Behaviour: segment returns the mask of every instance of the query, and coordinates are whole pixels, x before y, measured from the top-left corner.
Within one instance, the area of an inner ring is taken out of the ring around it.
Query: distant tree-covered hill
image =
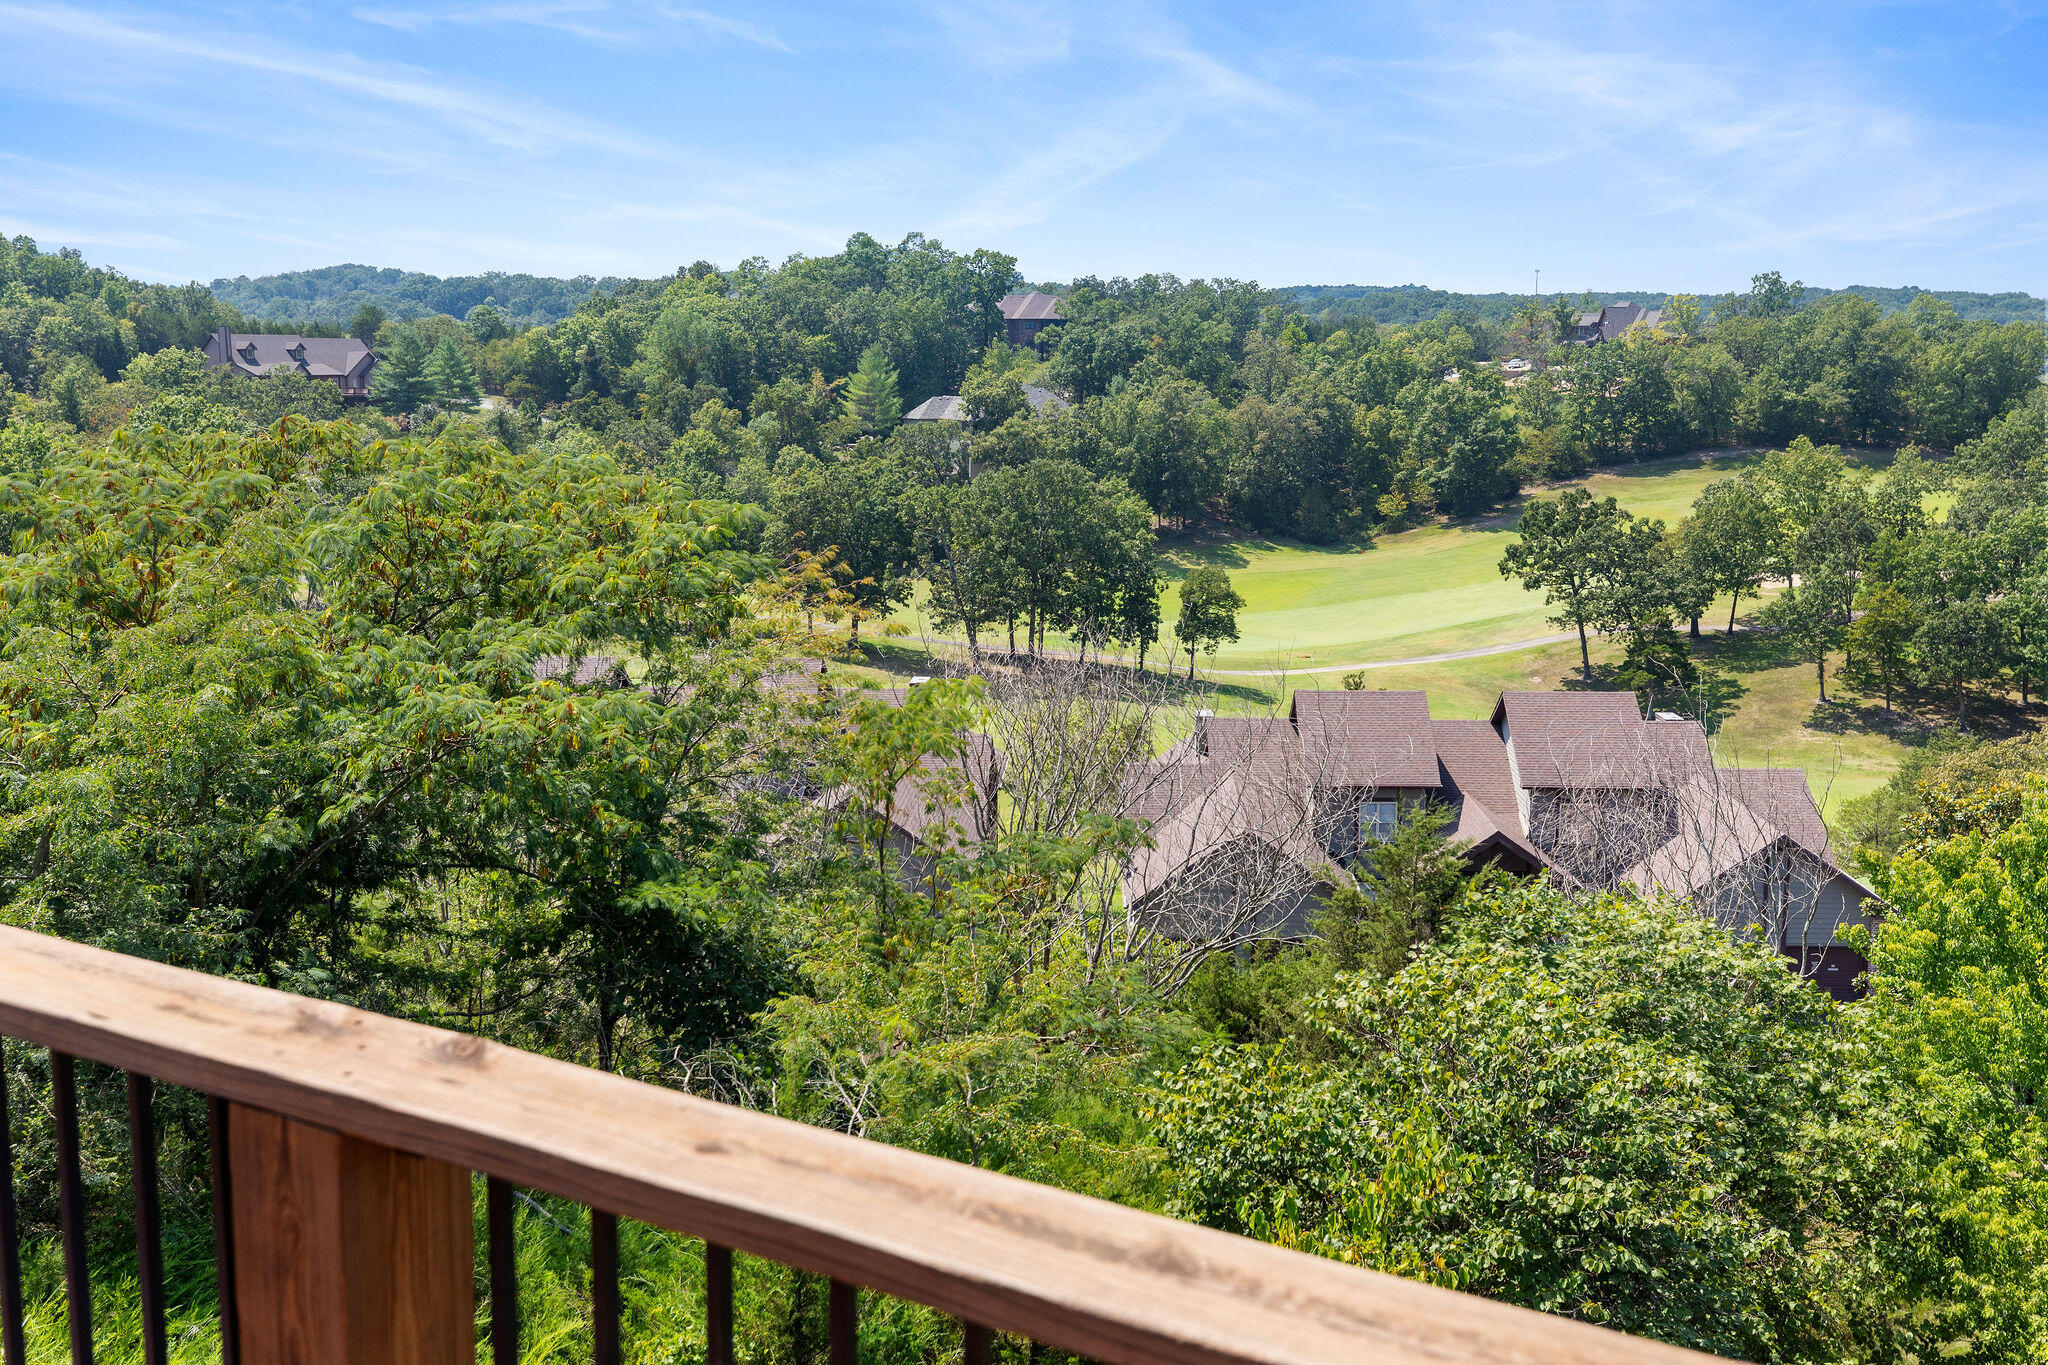
[[[567,279],[497,272],[451,278],[352,263],[253,278],[215,279],[212,294],[253,320],[344,327],[362,305],[372,303],[397,320],[438,314],[462,317],[477,304],[489,302],[517,328],[563,320],[595,292],[631,295],[662,288],[668,281],[582,276]],[[1532,296],[1508,293],[1466,294],[1413,285],[1303,285],[1276,292],[1292,295],[1301,312],[1335,325],[1364,317],[1387,325],[1412,325],[1448,314],[1505,324]],[[1996,322],[2037,321],[2043,317],[2044,300],[2019,292],[1934,291],[1965,319]],[[1877,302],[1887,313],[1904,308],[1921,289],[1855,285],[1841,291],[1807,287],[1803,300],[1809,303],[1835,292],[1856,293]],[[1668,294],[1662,290],[1580,292],[1569,297],[1606,303],[1628,298],[1649,307],[1661,307]]]
[[[1335,323],[1363,317],[1389,325],[1410,325],[1448,314],[1460,314],[1503,323],[1535,296],[1505,293],[1471,294],[1449,292],[1421,286],[1311,285],[1290,288],[1301,312]],[[2045,301],[2020,291],[1992,294],[1968,291],[1932,291],[1936,296],[1952,305],[1963,319],[2000,323],[2041,321]],[[1852,293],[1870,299],[1888,313],[1904,309],[1922,290],[1912,286],[1892,288],[1856,284],[1839,291],[1807,286],[1802,301],[1808,304],[1834,293]],[[1661,307],[1668,295],[1662,290],[1572,292],[1568,297],[1606,303],[1627,299],[1649,307]]]
[[[339,265],[253,278],[215,279],[210,286],[213,294],[251,318],[345,325],[363,304],[374,304],[392,318],[411,319],[440,313],[463,318],[472,307],[487,301],[516,326],[542,325],[562,320],[595,292],[620,293],[640,282],[621,278],[580,276],[567,279],[495,272],[469,276],[448,277],[354,264]]]

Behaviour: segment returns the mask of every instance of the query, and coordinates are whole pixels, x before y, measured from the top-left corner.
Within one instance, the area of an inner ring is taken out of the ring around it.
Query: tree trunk
[[[1728,628],[1728,632],[1731,636],[1735,630],[1737,606],[1739,602],[1739,592],[1731,595],[1731,608]]]
[[[1015,628],[1016,618],[1013,613],[1008,619],[1008,649],[1010,657],[1013,661],[1016,654]]]
[[[1819,700],[1823,705],[1829,701],[1825,689],[1825,653],[1816,657],[1816,667],[1819,692]]]
[[[1582,676],[1589,680],[1591,676],[1590,661],[1586,629],[1584,620],[1580,619],[1577,623],[1578,633],[1582,656]]]
[[[1701,617],[1696,614],[1690,618],[1689,637],[1694,640],[1699,640],[1701,636]]]

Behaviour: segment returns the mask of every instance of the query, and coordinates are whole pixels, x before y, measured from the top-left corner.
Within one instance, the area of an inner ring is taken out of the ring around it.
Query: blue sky
[[[1811,283],[2048,290],[2048,3],[1453,4],[1134,4],[1004,0],[799,5],[711,0],[405,0],[133,5],[0,0],[0,226],[158,280],[206,279],[354,261],[442,273],[657,274],[693,260],[828,253],[854,231],[1008,250],[1034,280],[1158,270],[1286,283],[1416,283],[1467,290],[1592,288],[1725,290],[1770,267]]]

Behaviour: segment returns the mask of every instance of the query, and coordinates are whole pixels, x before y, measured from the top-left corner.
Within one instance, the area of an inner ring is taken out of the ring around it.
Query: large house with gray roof
[[[1662,310],[1645,308],[1629,300],[1622,300],[1593,311],[1586,311],[1576,314],[1573,328],[1565,340],[1569,344],[1590,345],[1619,339],[1633,326],[1640,323],[1655,331],[1662,323]]]
[[[354,337],[330,338],[301,336],[294,334],[239,334],[222,325],[201,348],[208,366],[225,367],[245,377],[259,377],[291,369],[335,384],[345,401],[362,401],[368,398],[371,372],[377,360],[367,344]]]
[[[1684,901],[1734,933],[1762,935],[1833,996],[1851,998],[1866,964],[1842,939],[1842,930],[1864,922],[1872,891],[1835,860],[1824,823],[1801,770],[1720,768],[1697,721],[1661,713],[1645,720],[1629,692],[1502,692],[1488,721],[1434,719],[1424,693],[1300,690],[1284,719],[1203,719],[1182,746],[1130,773],[1134,812],[1148,822],[1152,839],[1123,869],[1126,908],[1186,937],[1234,915],[1278,936],[1304,933],[1328,885],[1348,878],[1347,865],[1395,829],[1403,810],[1438,802],[1453,809],[1452,837],[1468,862],[1590,890],[1632,889]]]

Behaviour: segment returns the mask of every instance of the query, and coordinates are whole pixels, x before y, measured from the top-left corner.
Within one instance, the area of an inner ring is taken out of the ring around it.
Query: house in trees
[[[1431,718],[1423,692],[1301,691],[1284,719],[1202,720],[1184,744],[1128,774],[1138,814],[1149,822],[1154,845],[1135,854],[1124,871],[1125,906],[1179,937],[1216,936],[1218,924],[1237,924],[1247,936],[1304,933],[1328,885],[1348,877],[1347,866],[1395,830],[1403,810],[1434,802],[1452,807],[1450,834],[1468,862],[1590,890],[1628,889],[1680,899],[1735,934],[1760,934],[1831,995],[1849,999],[1866,964],[1841,940],[1842,930],[1865,922],[1871,891],[1836,862],[1818,808],[1800,770],[1720,768],[1698,722],[1663,713],[1645,720],[1630,693],[1505,692],[1486,721]]]
[[[965,399],[959,395],[943,394],[929,398],[905,413],[902,420],[906,422],[939,421],[967,422],[972,419],[972,413]],[[1071,405],[1058,394],[1042,387],[1027,384],[1020,386],[1029,409],[1034,416],[1048,415],[1067,408]]]
[[[1625,300],[1604,306],[1596,311],[1584,311],[1577,314],[1573,328],[1565,340],[1572,344],[1590,345],[1619,339],[1634,325],[1641,323],[1653,329],[1661,325],[1661,310],[1645,308]]]
[[[1060,297],[1037,291],[1008,295],[999,304],[1004,320],[1006,341],[1013,346],[1039,348],[1044,330],[1063,324],[1064,320],[1059,311],[1062,301]]]
[[[335,383],[345,401],[366,401],[376,357],[365,343],[354,337],[332,338],[308,337],[291,334],[238,334],[222,325],[201,348],[208,366],[225,367],[245,377],[257,377],[289,369]]]
[[[883,841],[893,855],[897,878],[910,887],[928,885],[941,853],[990,839],[996,834],[1002,756],[990,736],[973,731],[962,736],[963,754],[957,758],[924,755],[917,771],[897,783],[885,808],[869,811],[887,820]],[[855,792],[842,786],[819,791],[815,803],[828,810],[845,811],[859,799]],[[901,707],[909,688],[883,688],[871,695],[888,705]]]

